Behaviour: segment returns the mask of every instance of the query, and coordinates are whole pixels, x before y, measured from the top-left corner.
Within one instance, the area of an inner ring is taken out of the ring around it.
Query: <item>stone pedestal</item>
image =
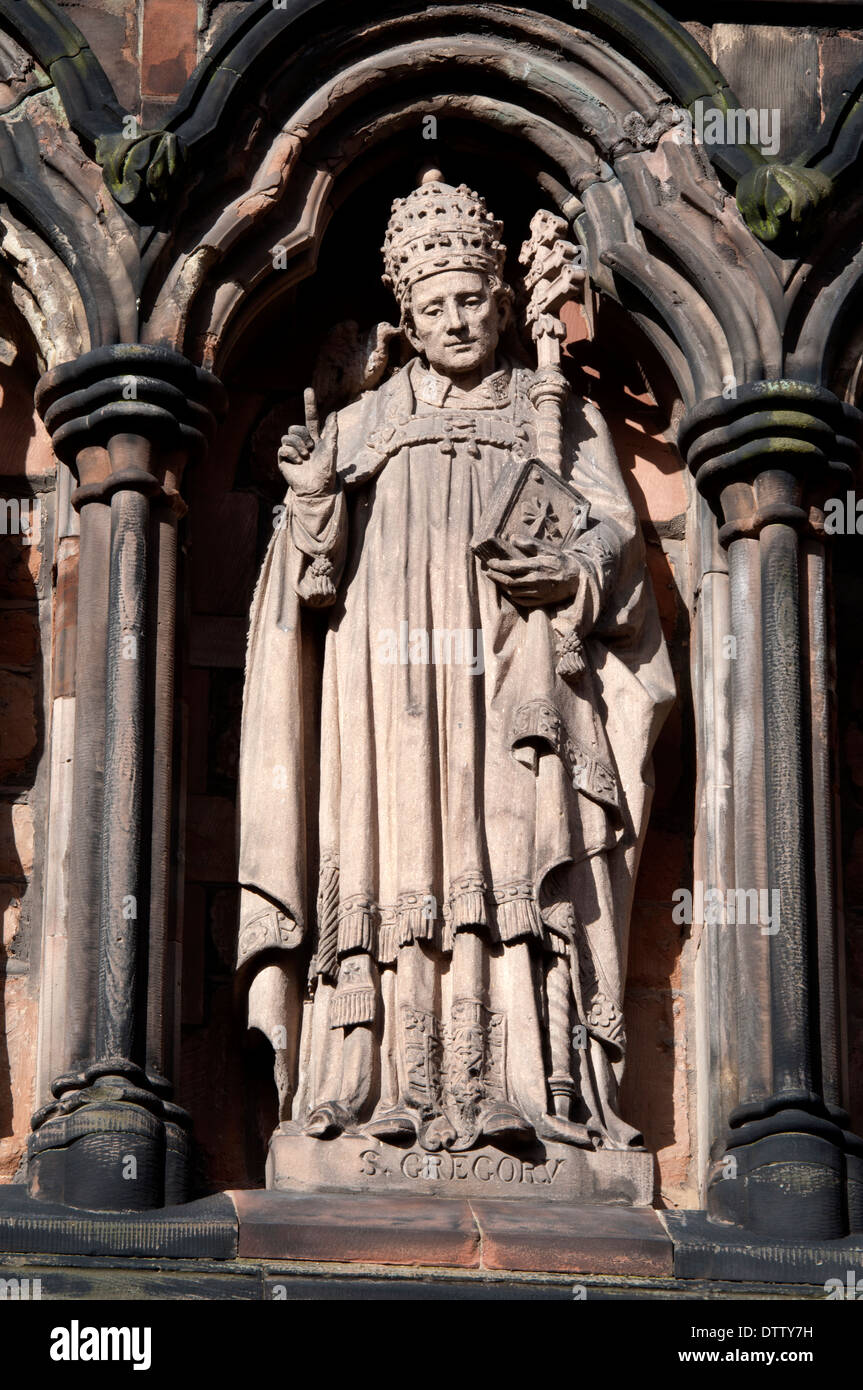
[[[267,1186],[278,1191],[302,1193],[329,1191],[384,1194],[403,1193],[427,1197],[512,1198],[529,1203],[536,1200],[650,1207],[653,1197],[653,1158],[649,1153],[631,1150],[585,1150],[554,1142],[539,1142],[529,1147],[507,1150],[486,1146],[459,1152],[428,1153],[417,1146],[396,1147],[359,1133],[330,1142],[305,1136],[289,1123],[281,1125],[271,1138],[267,1166]]]

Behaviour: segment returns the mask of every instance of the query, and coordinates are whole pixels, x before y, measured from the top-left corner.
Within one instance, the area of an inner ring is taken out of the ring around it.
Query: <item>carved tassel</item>
[[[573,681],[582,675],[586,668],[582,643],[578,633],[573,631],[564,641],[561,654],[557,664],[557,671],[560,676]]]

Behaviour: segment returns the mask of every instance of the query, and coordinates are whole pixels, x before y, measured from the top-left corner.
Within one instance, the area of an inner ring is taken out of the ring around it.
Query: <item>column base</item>
[[[31,1197],[76,1208],[109,1211],[145,1211],[188,1201],[190,1161],[189,1121],[184,1112],[155,1092],[152,1085],[164,1085],[130,1064],[123,1065],[113,1060],[53,1083],[57,1100],[33,1116],[33,1132],[28,1142],[28,1186]]]
[[[800,1095],[783,1104],[779,1099],[739,1107],[731,1116],[731,1131],[721,1158],[714,1163],[708,1186],[707,1209],[710,1220],[733,1224],[757,1235],[787,1236],[792,1231],[797,1239],[837,1239],[863,1231],[863,1141],[846,1129],[848,1115],[814,1097]]]

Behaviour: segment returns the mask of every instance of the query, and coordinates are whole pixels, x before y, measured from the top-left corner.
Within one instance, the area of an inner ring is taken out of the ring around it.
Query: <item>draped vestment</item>
[[[651,749],[674,690],[635,517],[604,422],[594,406],[571,399],[564,425],[564,475],[590,503],[590,523],[574,545],[583,571],[575,598],[550,607],[517,606],[489,577],[469,546],[504,464],[536,453],[537,414],[527,395],[535,374],[507,364],[467,395],[414,360],[376,390],[328,418],[319,447],[334,454],[338,483],[333,497],[289,496],[268,551],[252,610],[242,737],[240,798],[241,966],[275,949],[297,952],[316,989],[306,1017],[299,1104],[325,1101],[347,1030],[372,1027],[385,1057],[369,1083],[366,1111],[407,1085],[444,1105],[459,1039],[450,968],[455,936],[469,930],[483,941],[482,1004],[490,1083],[532,1117],[548,1109],[550,998],[543,983],[551,963],[565,956],[572,964],[571,1024],[581,1023],[589,1043],[574,1059],[584,1097],[583,1112],[611,1137],[626,1135],[611,1094],[625,1052],[622,1003],[631,891],[649,806]],[[586,668],[576,680],[558,674],[560,654],[573,627],[582,634]],[[306,601],[329,591],[333,601],[312,613]]]

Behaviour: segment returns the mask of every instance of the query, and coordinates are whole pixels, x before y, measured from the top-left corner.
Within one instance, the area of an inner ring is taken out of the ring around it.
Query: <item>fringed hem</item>
[[[398,957],[399,943],[398,921],[392,920],[381,924],[379,931],[377,959],[381,965],[393,965]]]
[[[330,1028],[332,1029],[360,1024],[372,1024],[375,1017],[376,991],[372,988],[347,989],[342,992],[336,991],[333,997],[330,1008]]]
[[[569,938],[561,935],[553,929],[548,931],[545,939],[547,947],[550,953],[556,957],[564,958],[568,956],[571,948],[571,943]]]
[[[529,896],[525,893],[515,894],[511,889],[503,890],[507,896],[497,902],[497,922],[501,940],[505,945],[533,937],[543,940],[544,932],[540,912],[532,891]],[[498,899],[498,890],[495,895]]]
[[[352,898],[342,904],[339,914],[338,933],[338,953],[340,957],[358,951],[374,953],[375,946],[377,909],[375,904],[368,899]]]
[[[451,898],[449,919],[451,929],[455,931],[462,927],[488,925],[489,916],[483,891],[469,890],[456,895]]]
[[[558,957],[567,957],[574,941],[575,925],[575,915],[573,905],[565,901],[554,901],[541,910],[542,921],[546,929],[546,946],[550,953]]]
[[[411,893],[400,895],[396,907],[396,917],[398,928],[398,945],[406,945],[416,940],[433,940],[438,916],[436,900],[431,894],[423,895]]]
[[[417,942],[427,942],[446,955],[452,951],[455,934],[464,930],[479,930],[493,942],[511,943],[533,938],[545,941],[546,932],[531,882],[524,879],[490,889],[479,875],[471,874],[454,881],[442,913],[434,896],[429,893],[401,893],[396,904],[381,907],[367,897],[357,896],[343,902],[338,915],[338,956],[343,958],[359,951],[370,954],[382,965],[391,965],[397,960],[399,949]]]

